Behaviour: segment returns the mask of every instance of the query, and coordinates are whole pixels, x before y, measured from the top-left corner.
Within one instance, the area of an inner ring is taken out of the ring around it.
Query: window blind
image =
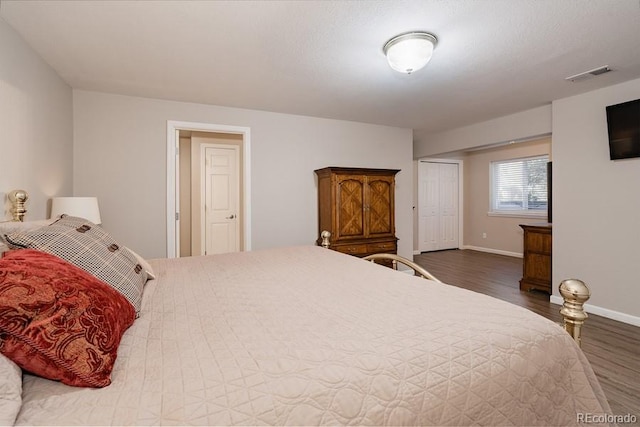
[[[498,213],[541,213],[547,211],[547,177],[546,164],[548,160],[548,155],[527,158],[504,160],[491,162],[491,211]]]

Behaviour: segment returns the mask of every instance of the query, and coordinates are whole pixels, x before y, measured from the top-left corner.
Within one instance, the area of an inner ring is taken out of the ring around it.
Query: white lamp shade
[[[419,33],[408,33],[397,36],[387,42],[383,49],[390,67],[395,70],[404,73],[410,74],[426,66],[432,56],[437,40],[434,36],[428,33],[417,32]]]
[[[84,218],[96,224],[101,224],[101,219],[97,197],[56,197],[52,199],[51,214],[51,218],[54,218],[64,214],[72,216]]]

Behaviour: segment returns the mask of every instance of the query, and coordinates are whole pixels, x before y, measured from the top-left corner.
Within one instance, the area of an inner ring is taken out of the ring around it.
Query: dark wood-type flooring
[[[559,313],[560,306],[550,303],[548,294],[539,291],[523,292],[519,291],[519,281],[522,276],[522,259],[470,250],[449,250],[424,253],[414,256],[414,262],[425,268],[443,282],[495,297],[527,308],[551,320],[560,323],[562,319]],[[640,328],[596,315],[590,314],[583,328],[582,341],[582,348],[593,368],[608,399],[614,415],[634,414],[639,421],[635,424],[640,426]]]

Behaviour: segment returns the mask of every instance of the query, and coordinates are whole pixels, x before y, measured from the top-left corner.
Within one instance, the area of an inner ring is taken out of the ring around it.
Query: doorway
[[[462,216],[459,209],[462,204],[462,161],[454,160],[439,160],[423,159],[418,161],[418,246],[419,252],[424,252],[459,248],[462,224]]]
[[[219,125],[169,121],[167,131],[168,160],[167,165],[167,257],[177,257],[250,250],[250,210],[249,129]]]
[[[244,220],[242,213],[242,166],[240,162],[242,155],[242,135],[216,132],[196,132],[179,130],[179,208],[180,216],[178,257],[193,256],[242,251],[242,224]]]

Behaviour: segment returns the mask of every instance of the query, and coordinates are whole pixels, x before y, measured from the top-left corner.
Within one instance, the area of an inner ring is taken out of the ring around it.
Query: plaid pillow
[[[119,291],[134,307],[137,315],[141,305],[143,286],[147,279],[145,271],[136,258],[129,250],[115,241],[110,234],[100,227],[85,219],[63,215],[60,219],[50,225],[33,230],[8,234],[5,239],[13,248],[25,248],[36,249],[54,255],[67,261],[86,271]]]

